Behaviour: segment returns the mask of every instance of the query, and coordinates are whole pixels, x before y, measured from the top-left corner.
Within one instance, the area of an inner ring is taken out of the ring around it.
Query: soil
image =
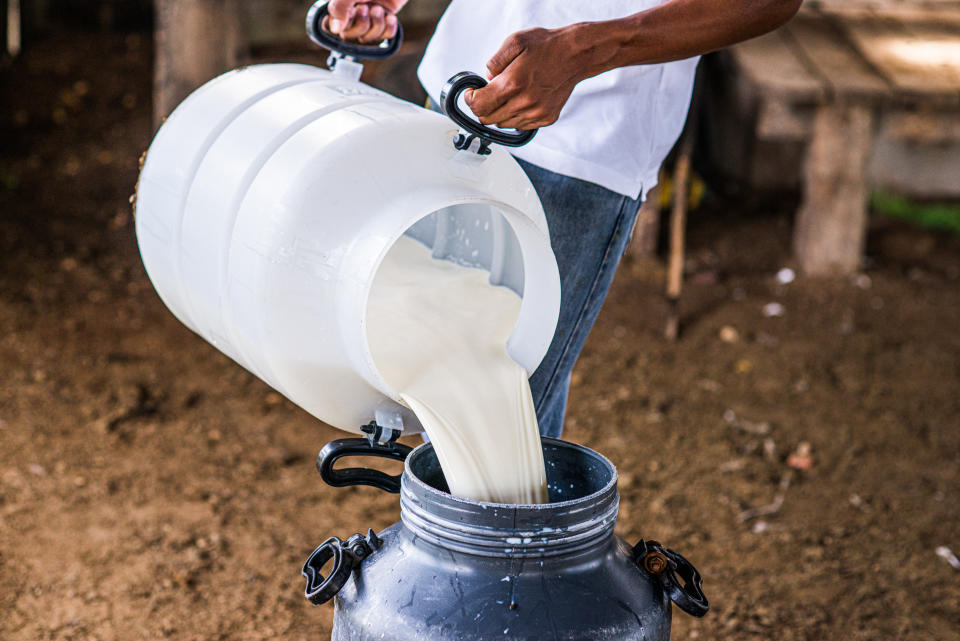
[[[124,36],[87,35],[34,43],[22,57],[0,69],[0,568],[0,639],[319,639],[329,635],[332,606],[312,607],[303,598],[299,565],[328,536],[382,528],[400,518],[397,498],[370,488],[332,489],[321,484],[313,459],[324,442],[343,436],[297,408],[179,324],[156,297],[138,258],[129,206],[140,155],[150,141],[150,38],[136,34]],[[941,545],[960,553],[960,239],[878,221],[872,225],[865,271],[851,279],[779,283],[773,276],[790,261],[791,202],[747,208],[742,203],[715,201],[692,216],[680,340],[672,345],[662,338],[665,314],[660,263],[628,255],[574,376],[565,437],[607,454],[619,468],[622,502],[618,532],[632,543],[642,536],[662,541],[685,554],[702,571],[713,609],[704,619],[674,616],[676,639],[960,639],[960,574],[934,551]],[[764,316],[767,303],[782,304],[781,316]]]

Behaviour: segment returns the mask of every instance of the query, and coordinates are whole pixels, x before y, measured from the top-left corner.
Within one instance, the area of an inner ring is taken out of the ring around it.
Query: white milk
[[[505,344],[518,317],[521,300],[512,290],[489,284],[489,272],[431,258],[429,249],[405,235],[390,249],[374,279],[367,310],[367,335],[374,361],[387,382],[400,392],[401,401],[416,414],[430,437],[452,494],[470,499],[513,504],[547,503],[546,479],[537,421],[526,371],[506,354]]]

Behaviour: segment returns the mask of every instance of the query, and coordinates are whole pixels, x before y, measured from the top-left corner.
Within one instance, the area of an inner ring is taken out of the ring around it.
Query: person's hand
[[[489,84],[484,88],[465,92],[466,103],[483,124],[493,124],[503,128],[530,129],[547,126],[555,122],[577,83],[591,74],[581,53],[586,51],[580,46],[575,26],[558,29],[533,29],[521,31],[509,36],[487,64]]]
[[[324,21],[322,28],[344,40],[365,43],[378,43],[397,34],[397,20],[396,13],[406,4],[407,0],[330,0],[328,7],[329,15]]]

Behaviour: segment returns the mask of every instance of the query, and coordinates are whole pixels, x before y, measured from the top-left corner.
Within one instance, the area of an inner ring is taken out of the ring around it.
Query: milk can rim
[[[430,443],[426,442],[416,447],[405,459],[402,477],[403,481],[415,483],[418,488],[438,497],[466,506],[480,506],[484,508],[507,509],[520,509],[533,511],[568,508],[598,500],[612,491],[616,491],[618,480],[618,470],[609,459],[602,454],[583,445],[569,441],[543,436],[541,440],[543,444],[579,450],[583,453],[594,457],[608,468],[611,474],[610,480],[600,489],[587,495],[578,498],[541,504],[516,504],[482,501],[457,496],[434,488],[418,477],[411,469],[411,460],[434,446]]]
[[[548,461],[552,450],[582,457],[588,465],[605,470],[609,477],[600,489],[575,499],[542,504],[510,504],[478,501],[455,496],[432,487],[413,473],[411,463],[428,448],[421,446],[407,457],[401,481],[401,518],[404,525],[420,538],[449,550],[482,556],[540,558],[575,554],[604,544],[613,533],[618,513],[619,499],[616,468],[602,455],[584,446],[557,439],[542,438]]]

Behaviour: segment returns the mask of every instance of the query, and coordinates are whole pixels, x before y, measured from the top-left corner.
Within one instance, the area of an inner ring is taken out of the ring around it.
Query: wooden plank
[[[902,2],[852,2],[848,0],[839,0],[834,2],[805,3],[801,9],[801,15],[807,13],[859,19],[880,17],[905,22],[924,22],[933,24],[960,25],[960,0],[946,0],[934,3]]]
[[[949,25],[931,25],[921,26],[914,24],[908,29],[904,24],[895,20],[877,17],[858,19],[844,17],[840,23],[860,52],[901,93],[922,99],[944,104],[960,103],[960,34],[951,29]]]
[[[874,12],[879,17],[896,20],[905,23],[920,23],[960,26],[960,2],[948,7],[913,6],[909,4],[898,6],[882,6],[875,8]]]
[[[833,96],[872,100],[891,95],[891,88],[888,82],[871,67],[851,44],[844,33],[829,18],[806,14],[796,17],[784,27],[786,34],[818,75],[824,79]]]
[[[822,99],[826,94],[826,88],[823,81],[812,74],[798,57],[794,48],[786,41],[783,33],[779,30],[745,42],[730,48],[735,64],[762,93],[771,92],[794,99],[814,102]]]
[[[868,168],[868,181],[872,188],[877,188],[908,197],[939,200],[955,200],[960,198],[960,180],[957,175],[960,164],[960,110],[955,109],[952,113],[946,111],[918,113],[902,112],[883,113],[875,135],[874,146]]]
[[[884,115],[882,134],[896,140],[915,145],[938,146],[946,146],[960,143],[960,112],[954,111],[894,111]]]
[[[940,81],[940,87],[957,92],[960,96],[960,22],[951,24],[919,22],[914,21],[901,23],[910,37],[909,42],[913,49],[907,57],[912,63],[920,65],[926,71],[928,77],[937,77]]]

